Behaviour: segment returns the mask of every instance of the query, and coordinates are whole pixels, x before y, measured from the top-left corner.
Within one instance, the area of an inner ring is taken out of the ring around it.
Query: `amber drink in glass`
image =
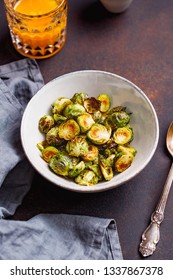
[[[67,0],[4,0],[6,11],[8,23],[13,44],[16,50],[21,54],[27,57],[38,59],[46,58],[52,56],[61,50],[65,43],[66,39],[67,15]]]

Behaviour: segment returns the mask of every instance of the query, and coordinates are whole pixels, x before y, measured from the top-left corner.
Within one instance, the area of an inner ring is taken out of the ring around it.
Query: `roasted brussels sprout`
[[[61,153],[57,156],[55,156],[51,158],[48,164],[49,164],[50,169],[54,171],[54,173],[55,173],[62,176],[68,176],[68,173],[70,168],[71,162],[70,157],[63,153]]]
[[[102,145],[100,144],[105,144],[109,139],[110,138],[110,134],[105,126],[101,124],[96,124],[98,123],[94,124],[93,124],[89,131],[87,132],[87,136],[90,141],[95,144]]]
[[[63,111],[63,115],[68,118],[72,118],[76,117],[84,112],[85,112],[85,108],[81,105],[76,103],[77,104],[71,104],[67,105]]]
[[[101,102],[100,109],[101,112],[107,112],[110,108],[111,103],[110,101],[110,97],[106,94],[101,94],[97,97],[97,101],[98,100]]]
[[[127,154],[132,153],[133,156],[135,156],[137,152],[137,150],[133,147],[129,145],[128,146],[122,145],[118,145],[117,150],[117,151],[122,153],[123,154]]]
[[[113,134],[113,138],[115,142],[116,143],[121,145],[129,143],[132,139],[133,137],[133,133],[132,129],[127,126],[126,127],[118,128]]]
[[[89,161],[94,161],[98,156],[99,152],[97,147],[93,145],[90,145],[88,148],[88,152],[84,155],[82,157],[84,160]]]
[[[53,117],[49,115],[44,115],[46,116],[41,117],[39,121],[39,129],[41,132],[46,134],[54,125],[54,119]]]
[[[38,143],[36,144],[38,145],[36,145],[38,149],[42,152],[48,145],[47,141],[45,140],[43,141],[42,141]]]
[[[132,163],[134,159],[134,157],[132,153],[127,153],[129,154],[124,154],[119,157],[115,162],[115,170],[119,173],[120,173],[124,171],[131,166]]]
[[[59,97],[54,103],[52,107],[52,110],[53,114],[61,114],[64,109],[67,105],[71,104],[72,102],[71,100],[65,97]]]
[[[46,140],[48,144],[54,146],[62,144],[63,140],[59,137],[59,127],[52,127],[54,128],[50,129],[46,135]]]
[[[68,142],[66,146],[66,150],[70,156],[76,156],[74,157],[85,156],[88,152],[88,141],[87,143],[86,138],[87,137],[79,135],[81,136],[76,136],[76,137],[69,141]]]
[[[70,140],[74,138],[74,137],[80,133],[80,128],[78,124],[75,120],[71,119],[70,119],[65,122],[61,123],[58,128],[59,128],[59,137],[64,139],[66,140]]]
[[[107,120],[109,124],[114,129],[119,127],[123,127],[127,125],[128,124],[130,120],[130,116],[127,112],[122,110],[123,111],[120,111],[116,112],[116,111],[110,114],[110,111],[107,117]]]
[[[100,162],[100,165],[101,171],[105,180],[108,181],[112,179],[113,177],[113,171],[112,167],[108,167],[102,162]]]
[[[59,114],[54,114],[53,116],[55,121],[57,125],[67,120],[68,119],[64,116]]]
[[[93,113],[92,116],[93,120],[97,123],[103,124],[105,120],[106,116],[100,111],[97,111]]]
[[[57,155],[59,154],[59,150],[53,146],[50,146],[46,147],[46,148],[42,150],[42,158],[47,162],[49,162],[52,157]]]
[[[77,117],[77,121],[80,127],[82,133],[84,133],[89,130],[94,123],[95,123],[92,117],[89,113],[86,112],[81,114]]]
[[[113,169],[112,167],[114,163],[115,154],[110,155],[108,158],[106,158],[102,156],[100,156],[100,160],[99,164],[101,169],[101,171],[103,175],[104,179],[108,181],[112,179],[113,175]]]
[[[93,113],[100,110],[101,102],[95,98],[93,97],[89,98],[88,98],[84,100],[84,106],[85,108],[88,113]]]
[[[79,92],[81,93],[75,93],[71,99],[73,103],[77,103],[81,105],[85,104],[84,103],[84,100],[88,98],[88,94],[83,92]]]
[[[85,186],[90,186],[94,185],[98,183],[98,178],[96,174],[93,171],[89,170],[85,170],[87,169],[83,170],[76,178],[75,176],[75,182],[78,184]]]
[[[69,177],[73,178],[77,176],[85,169],[85,165],[84,161],[80,161],[77,165],[73,167],[74,168],[70,170],[68,174],[69,176]]]
[[[96,175],[98,177],[98,181],[104,180],[103,179],[103,178],[101,170],[99,165],[97,164],[91,164],[93,165],[89,165],[88,168],[89,169],[93,171]]]

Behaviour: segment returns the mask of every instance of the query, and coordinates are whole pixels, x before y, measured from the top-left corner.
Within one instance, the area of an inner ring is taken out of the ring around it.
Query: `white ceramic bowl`
[[[27,106],[23,115],[21,126],[21,137],[23,148],[30,162],[39,173],[48,180],[56,185],[66,189],[81,192],[96,192],[103,191],[114,188],[128,181],[141,172],[151,159],[157,147],[159,135],[159,128],[157,116],[152,104],[143,91],[131,82],[124,78],[108,72],[93,70],[85,70],[83,71],[78,71],[63,75],[51,81],[41,88],[30,101]],[[117,106],[121,105],[127,107],[128,111],[132,112],[130,123],[134,131],[134,139],[132,144],[137,150],[137,154],[133,163],[127,170],[122,173],[115,175],[113,179],[109,181],[99,183],[94,186],[82,186],[56,175],[50,171],[47,164],[40,156],[40,151],[37,149],[36,144],[44,139],[43,135],[38,131],[38,124],[39,120],[43,115],[48,114],[51,105],[57,97],[64,96],[71,98],[75,92],[86,92],[91,97],[96,97],[101,93],[108,93],[111,99],[112,106]]]

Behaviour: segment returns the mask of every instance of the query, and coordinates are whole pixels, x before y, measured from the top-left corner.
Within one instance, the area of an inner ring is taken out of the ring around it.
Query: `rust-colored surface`
[[[93,0],[87,0],[77,1],[69,0],[69,11],[67,41],[61,52],[49,59],[38,61],[40,68],[46,82],[62,74],[81,69],[96,69],[109,71],[125,77],[133,82],[141,88],[151,100],[157,112],[160,126],[160,139],[156,152],[148,165],[142,172],[129,182],[117,188],[103,193],[89,194],[72,193],[52,185],[36,173],[31,189],[12,219],[26,220],[39,213],[67,213],[114,218],[117,223],[124,259],[142,259],[138,249],[142,233],[150,221],[150,216],[154,209],[159,198],[171,164],[171,159],[165,147],[165,138],[167,129],[173,118],[173,25],[172,17],[173,13],[173,0],[159,0],[155,1],[147,0],[134,0],[129,8],[125,13],[117,15],[107,12],[101,5],[99,1]],[[173,191],[170,192],[165,212],[165,218],[161,226],[161,237],[156,250],[148,259],[173,259]],[[13,49],[3,7],[3,0],[0,4],[1,23],[0,42],[0,65],[23,58]]]

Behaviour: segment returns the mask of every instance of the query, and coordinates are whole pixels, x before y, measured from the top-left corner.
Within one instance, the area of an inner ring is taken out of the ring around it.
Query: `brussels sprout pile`
[[[51,113],[40,118],[38,126],[40,131],[44,134],[45,140],[36,144],[41,153],[41,157],[47,162],[50,169],[56,174],[74,180],[78,185],[90,186],[94,185],[101,181],[108,181],[112,179],[115,174],[125,171],[132,163],[137,151],[130,144],[133,139],[133,130],[129,123],[130,121],[130,113],[127,112],[125,107],[119,106],[111,108],[110,97],[106,94],[101,94],[96,98],[90,97],[85,93],[75,93],[71,99],[64,97],[60,97],[56,99],[51,108]]]

